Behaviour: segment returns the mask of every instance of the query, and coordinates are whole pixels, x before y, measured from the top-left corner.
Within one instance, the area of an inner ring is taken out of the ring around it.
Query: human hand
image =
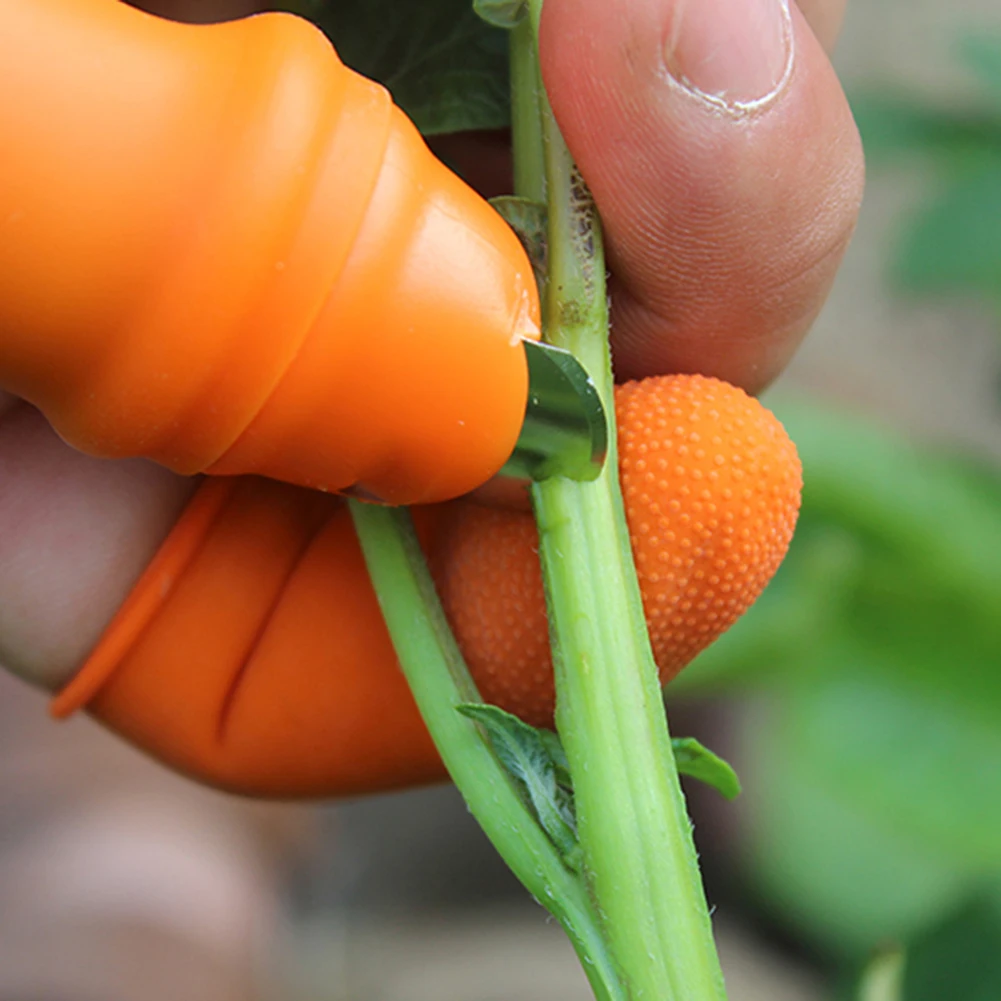
[[[542,59],[551,100],[568,143],[594,193],[605,224],[613,272],[612,299],[617,373],[625,378],[671,371],[703,371],[758,390],[782,369],[825,297],[856,216],[862,177],[861,156],[850,114],[818,38],[831,45],[843,3],[817,1],[788,13],[777,0],[743,5],[758,18],[741,25],[727,3],[691,4],[636,0],[618,10],[606,3],[548,0],[543,24]],[[0,454],[4,485],[0,508],[0,660],[32,681],[54,690],[74,675],[189,496],[193,484],[142,462],[105,463],[84,458],[61,445],[32,411],[16,406],[0,422]],[[713,93],[700,97],[667,77],[661,42],[673,34],[686,41],[667,62]],[[693,17],[716,16],[706,24],[671,22],[683,12]],[[791,41],[791,62],[781,43],[786,34]],[[715,93],[722,89],[734,95],[729,105]]]

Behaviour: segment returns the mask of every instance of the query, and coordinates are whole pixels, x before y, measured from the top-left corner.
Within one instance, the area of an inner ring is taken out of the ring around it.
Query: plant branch
[[[582,882],[567,867],[518,792],[510,775],[500,764],[480,728],[456,710],[458,704],[481,701],[442,610],[408,511],[352,501],[348,501],[356,530],[389,632],[417,705],[453,781],[495,848],[533,896],[559,920],[577,951],[598,1001],[626,1001],[592,904]]]
[[[620,490],[613,425],[609,458],[600,479],[587,484],[555,477],[532,487],[546,587],[557,692],[557,725],[570,762],[585,871],[612,950],[631,997],[673,1001],[720,1001],[725,995],[688,818],[673,757],[657,672],[650,648]],[[523,196],[537,198],[545,191],[549,223],[546,339],[574,353],[591,375],[614,424],[614,396],[608,337],[607,301],[601,231],[590,196],[570,157],[540,83],[536,40],[542,0],[530,0],[531,17],[515,31],[513,60],[515,171]]]

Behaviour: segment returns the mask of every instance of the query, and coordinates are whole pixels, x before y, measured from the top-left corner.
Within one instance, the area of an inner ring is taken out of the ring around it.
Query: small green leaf
[[[552,741],[542,736],[545,731],[536,730],[513,715],[493,705],[464,703],[455,706],[459,712],[483,726],[500,762],[524,790],[541,826],[563,857],[569,868],[578,871],[581,863],[572,795],[558,780],[557,769],[551,753]]]
[[[473,0],[473,9],[484,21],[495,27],[509,30],[515,28],[527,14],[528,8],[526,0]]]
[[[545,746],[554,766],[558,783],[571,792],[573,785],[568,760],[559,735],[551,730],[541,728],[536,731]]]
[[[544,204],[516,196],[499,196],[490,200],[491,204],[512,228],[520,239],[532,264],[537,280],[541,283],[545,278],[548,268],[547,219],[547,210]]]
[[[694,738],[673,738],[672,746],[678,771],[705,782],[715,788],[728,799],[734,799],[740,792],[739,780],[732,766],[709,750]],[[572,780],[566,755],[558,734],[546,729],[538,729],[537,733],[545,746],[556,770],[557,781],[572,793]]]
[[[489,25],[474,12],[468,0],[424,0],[401,3],[397,0],[285,0],[280,6],[311,19],[327,34],[345,64],[360,73],[385,85],[399,106],[425,135],[507,127],[510,119],[507,33]]]
[[[741,791],[740,783],[735,771],[727,762],[706,748],[694,738],[672,738],[672,745],[678,772],[703,782],[713,787],[727,799],[734,799]]]

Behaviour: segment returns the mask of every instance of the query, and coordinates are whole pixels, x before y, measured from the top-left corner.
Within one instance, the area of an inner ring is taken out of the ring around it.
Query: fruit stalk
[[[726,998],[684,801],[673,757],[656,667],[651,652],[621,496],[614,426],[609,436],[612,446],[603,475],[591,484],[555,478],[533,486],[532,494],[539,530],[541,560],[546,587],[557,694],[556,720],[573,776],[579,834],[587,879],[629,996],[670,1001],[704,1001]],[[544,296],[547,340],[574,353],[590,372],[614,423],[614,399],[609,347],[605,268],[600,227],[591,199],[565,145],[541,83],[536,49],[542,0],[530,0],[530,16],[513,33],[513,131],[517,195],[546,202],[548,210],[548,278]]]

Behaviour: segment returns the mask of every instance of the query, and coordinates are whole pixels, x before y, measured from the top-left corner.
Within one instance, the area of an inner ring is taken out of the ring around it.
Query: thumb
[[[864,179],[861,147],[848,105],[826,54],[798,7],[785,0],[546,0],[540,38],[543,75],[560,128],[595,197],[605,226],[612,273],[613,339],[618,377],[631,378],[670,372],[703,372],[757,391],[781,370],[824,301],[855,223]]]

